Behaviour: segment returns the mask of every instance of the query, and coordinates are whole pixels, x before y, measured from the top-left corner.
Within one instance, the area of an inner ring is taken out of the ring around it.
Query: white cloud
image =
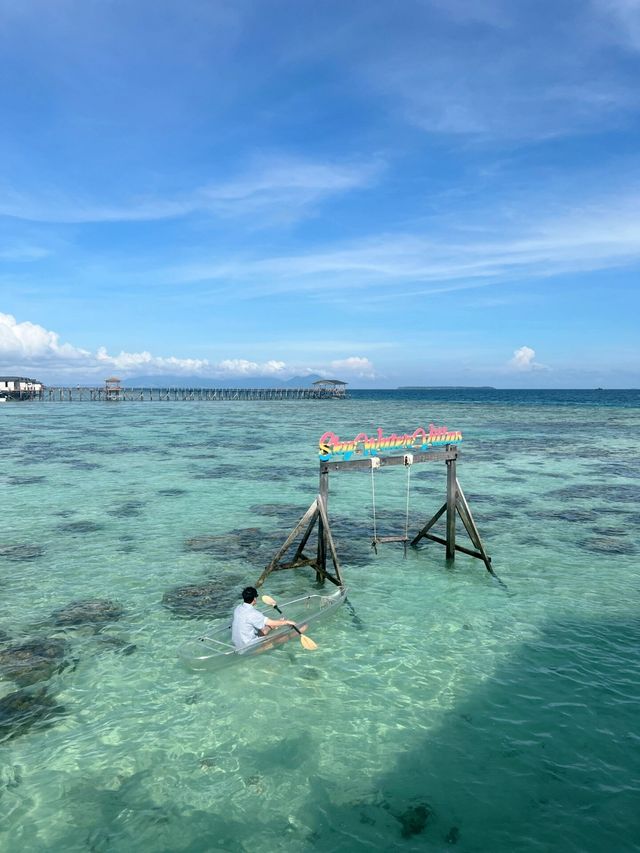
[[[374,367],[370,360],[364,357],[353,356],[343,359],[331,361],[329,366],[333,371],[338,372],[342,371],[348,374],[352,374],[361,378],[375,378],[375,374]]]
[[[534,361],[536,353],[534,349],[525,345],[515,350],[512,358],[508,365],[518,371],[524,372],[536,370],[541,370],[545,369],[543,365],[539,364]]]
[[[347,288],[366,287],[368,305],[374,301],[423,296],[430,293],[482,287],[493,283],[626,266],[640,260],[640,191],[633,188],[594,199],[575,198],[573,207],[551,217],[524,212],[510,217],[487,211],[480,211],[454,231],[442,232],[437,225],[425,226],[424,232],[381,234],[312,252],[259,258],[223,258],[154,271],[153,278],[166,284],[206,281],[227,282],[235,297],[242,298],[288,292],[318,293],[321,298],[340,296]],[[532,206],[544,206],[545,199],[530,199]],[[239,281],[244,282],[241,290],[233,285]],[[381,287],[388,282],[394,283],[392,288]]]
[[[153,356],[149,352],[131,353],[123,351],[116,355],[110,355],[104,347],[99,347],[95,353],[61,342],[58,334],[41,326],[27,321],[19,323],[12,315],[0,313],[0,363],[5,370],[5,365],[14,365],[18,370],[22,364],[27,368],[37,367],[45,370],[70,371],[83,371],[87,373],[98,373],[106,368],[129,372],[142,369],[146,372],[171,372],[189,374],[198,374],[212,367],[207,360],[197,359]]]
[[[209,183],[174,198],[138,196],[119,203],[97,202],[79,195],[73,196],[54,189],[36,195],[4,188],[0,200],[0,215],[35,222],[62,223],[88,223],[150,221],[179,218],[198,213],[224,217],[262,214],[261,225],[272,216],[290,219],[301,215],[325,198],[370,185],[380,171],[381,164],[377,162],[356,165],[315,162],[294,158],[281,157],[263,161],[251,168],[247,174],[227,182]]]
[[[225,376],[234,376],[238,377],[249,376],[282,376],[287,366],[285,362],[273,360],[268,361],[264,363],[259,363],[242,359],[229,359],[219,362],[216,366],[216,370],[221,374]]]
[[[243,216],[260,212],[275,212],[290,217],[292,213],[311,206],[327,197],[369,185],[379,171],[379,164],[374,163],[355,166],[311,162],[293,159],[281,159],[274,162],[266,163],[255,169],[249,176],[201,190],[205,206],[209,206],[216,213],[233,216]]]
[[[68,363],[76,363],[90,358],[91,354],[85,350],[77,348],[69,344],[61,344],[57,333],[45,329],[41,326],[28,322],[18,323],[12,315],[0,313],[0,355],[4,361],[11,359],[30,361],[37,360],[43,360],[47,362]]]
[[[272,359],[261,362],[239,358],[229,359],[213,362],[207,359],[183,358],[172,356],[157,356],[147,351],[112,354],[103,345],[94,352],[61,342],[58,334],[28,321],[19,323],[12,315],[0,313],[0,372],[22,373],[37,370],[43,373],[43,379],[50,375],[71,377],[80,375],[102,379],[107,371],[115,371],[126,376],[167,374],[223,380],[236,378],[269,377],[276,379],[287,379],[294,375],[304,375],[313,371],[310,367],[291,365],[282,360]],[[332,369],[347,371],[359,376],[373,376],[373,367],[367,359],[354,357],[330,363]]]
[[[267,377],[284,380],[296,375],[306,375],[313,372],[334,373],[369,379],[375,378],[374,366],[368,358],[355,356],[334,360],[321,367],[293,365],[281,360],[271,359],[261,362],[239,358],[226,359],[213,363],[207,359],[179,358],[172,356],[157,356],[147,351],[112,354],[103,345],[94,352],[61,342],[58,334],[28,321],[19,323],[12,315],[0,313],[0,372],[27,373],[37,370],[44,375],[37,377],[46,380],[50,374],[56,377],[67,376],[72,383],[80,374],[87,378],[103,379],[107,372],[115,371],[124,376],[169,374],[225,380],[234,378]]]
[[[96,360],[102,364],[108,365],[123,371],[129,371],[143,369],[151,369],[151,371],[160,371],[190,374],[198,374],[209,367],[209,361],[202,359],[181,359],[174,357],[162,357],[152,356],[149,352],[145,351],[138,353],[130,353],[122,351],[117,355],[110,356],[105,347],[99,347],[95,356]]]

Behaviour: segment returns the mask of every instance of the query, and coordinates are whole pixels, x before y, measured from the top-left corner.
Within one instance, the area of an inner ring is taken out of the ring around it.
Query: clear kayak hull
[[[220,669],[241,659],[258,655],[292,639],[299,639],[299,634],[290,626],[271,630],[269,634],[240,649],[236,649],[231,642],[230,624],[214,626],[181,645],[178,650],[178,656],[188,668],[198,671],[210,671]],[[288,601],[277,603],[286,618],[295,621],[297,627],[304,633],[312,626],[332,614],[344,602],[347,592],[345,587],[341,587],[331,594],[313,594]],[[278,612],[266,605],[260,605],[258,609],[272,618],[282,618]]]

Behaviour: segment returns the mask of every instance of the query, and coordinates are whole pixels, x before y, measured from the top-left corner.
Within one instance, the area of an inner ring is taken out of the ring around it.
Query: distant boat
[[[594,390],[598,391],[602,391],[605,390],[601,387],[599,387]]]

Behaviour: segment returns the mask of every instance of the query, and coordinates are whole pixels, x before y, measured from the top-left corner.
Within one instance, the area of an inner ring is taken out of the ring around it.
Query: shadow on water
[[[478,673],[477,687],[455,703],[434,728],[405,733],[411,748],[397,754],[394,764],[377,777],[363,777],[356,765],[345,777],[318,774],[318,755],[332,728],[291,735],[281,733],[271,742],[249,746],[243,759],[248,765],[236,793],[249,790],[265,796],[273,780],[295,773],[310,793],[286,820],[278,809],[263,809],[252,824],[244,824],[223,807],[230,790],[204,810],[157,803],[144,772],[112,782],[88,780],[71,794],[77,824],[84,827],[87,849],[94,851],[179,850],[195,853],[255,850],[256,838],[280,839],[279,850],[348,853],[367,850],[446,851],[507,853],[560,850],[564,853],[599,853],[604,850],[635,851],[640,850],[640,815],[636,806],[640,787],[639,736],[633,722],[640,680],[640,620],[588,622],[568,619],[544,625],[537,639],[524,642],[492,673]],[[225,757],[214,754],[181,756],[205,782],[224,767]],[[374,749],[388,736],[395,739],[392,705],[385,726],[362,728],[360,735]],[[409,681],[404,699],[415,689]],[[75,828],[68,841],[78,842]],[[251,767],[265,768],[262,775]]]
[[[449,711],[442,723],[408,751],[399,755],[394,768],[368,783],[370,794],[349,800],[328,780],[317,779],[307,812],[316,850],[348,851],[398,848],[412,850],[456,849],[462,851],[560,850],[565,851],[640,850],[640,813],[636,807],[640,790],[640,737],[632,722],[640,685],[640,620],[587,622],[570,620],[547,623],[536,642],[526,642],[470,694]]]

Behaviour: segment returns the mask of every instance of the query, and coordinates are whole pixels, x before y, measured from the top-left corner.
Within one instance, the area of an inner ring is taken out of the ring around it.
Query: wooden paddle
[[[299,628],[295,625],[293,625],[294,630],[300,635],[300,640],[303,647],[308,650],[315,650],[318,648],[316,643],[310,638],[301,632]],[[273,598],[267,595],[263,595],[262,600],[264,603],[272,607],[284,617],[284,614]]]

